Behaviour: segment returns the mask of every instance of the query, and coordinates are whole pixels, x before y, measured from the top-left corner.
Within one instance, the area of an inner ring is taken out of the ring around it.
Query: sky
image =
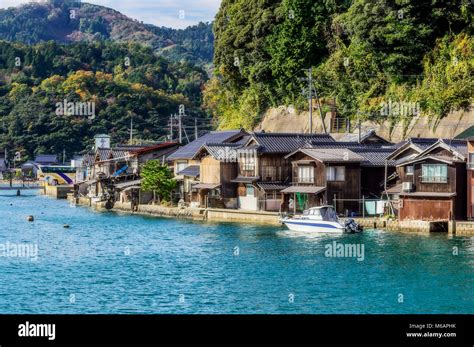
[[[112,8],[134,19],[137,19],[146,23],[161,26],[176,28],[182,28],[202,22],[208,22],[212,21],[220,6],[221,0],[84,0],[82,1]],[[0,8],[8,7],[30,2],[32,0],[0,0]],[[36,0],[36,2],[41,2],[41,0]]]

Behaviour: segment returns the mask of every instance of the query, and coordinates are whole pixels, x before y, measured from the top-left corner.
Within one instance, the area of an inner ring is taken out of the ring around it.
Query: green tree
[[[156,160],[150,160],[143,166],[141,171],[142,183],[141,187],[143,191],[148,191],[153,192],[153,200],[156,201],[158,197],[158,202],[162,201],[167,201],[172,191],[176,186],[176,181],[173,177],[173,173],[167,166],[162,164]]]

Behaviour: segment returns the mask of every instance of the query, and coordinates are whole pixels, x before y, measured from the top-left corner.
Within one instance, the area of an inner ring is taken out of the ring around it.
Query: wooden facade
[[[455,209],[455,198],[431,197],[403,197],[400,204],[399,215],[399,220],[426,220],[430,221],[441,220],[445,221],[453,219],[451,214]]]
[[[466,188],[467,176],[466,163],[461,155],[446,147],[446,145],[434,145],[432,149],[423,152],[418,156],[398,166],[397,171],[400,183],[406,182],[410,182],[412,185],[411,191],[403,191],[400,195],[400,199],[399,220],[437,220],[444,221],[456,219],[457,220],[462,220],[466,219],[466,211],[467,197]],[[426,178],[423,174],[423,166],[434,166],[445,167],[446,175],[441,176],[434,180]]]
[[[286,159],[283,154],[271,153],[260,153],[251,145],[247,148],[243,147],[239,152],[238,161],[238,169],[237,176],[245,178],[249,178],[248,182],[239,182],[237,187],[240,206],[248,209],[252,209],[270,211],[281,211],[282,200],[280,190],[291,181],[291,164],[290,160]],[[265,190],[261,187],[264,185],[268,186]]]
[[[307,207],[311,207],[326,204],[336,205],[336,209],[339,214],[350,214],[353,212],[358,213],[359,209],[359,201],[343,201],[346,200],[355,200],[360,199],[361,189],[361,169],[360,162],[347,162],[343,161],[337,162],[323,162],[301,152],[298,152],[291,156],[292,162],[292,184],[295,186],[303,186],[325,187],[324,192],[316,194],[309,194]],[[344,168],[344,179],[338,179],[328,180],[328,170],[332,167]],[[313,170],[312,179],[308,181],[299,177],[300,167],[309,167]],[[285,202],[287,202],[290,196],[286,196]]]
[[[236,189],[236,184],[231,182],[237,175],[238,170],[237,163],[219,161],[211,156],[207,156],[202,159],[200,166],[200,183],[209,184],[214,184],[219,185],[219,194],[222,199],[236,198],[237,194]]]

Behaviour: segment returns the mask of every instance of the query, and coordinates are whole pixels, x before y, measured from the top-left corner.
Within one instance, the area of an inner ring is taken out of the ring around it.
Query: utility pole
[[[170,141],[173,141],[173,129],[174,117],[172,114],[170,117]]]
[[[303,93],[309,98],[309,133],[312,134],[313,132],[313,105],[312,101],[314,95],[317,101],[318,109],[320,115],[322,127],[325,134],[327,134],[327,130],[324,121],[324,119],[320,102],[316,89],[313,85],[313,81],[312,76],[313,68],[311,67],[306,70],[308,74],[308,77],[303,79],[308,81],[308,85],[307,90],[303,89]]]
[[[66,151],[67,150],[63,149],[63,164],[65,164],[66,158]]]
[[[312,100],[313,95],[312,78],[312,67],[311,67],[308,72],[308,81],[309,87],[308,85],[309,91],[309,133],[312,134],[313,132],[313,117],[312,113],[313,109]]]
[[[194,118],[195,124],[195,139],[199,138],[198,137],[198,130],[197,123],[197,119],[196,117]]]
[[[327,134],[327,131],[326,126],[324,121],[324,117],[322,111],[322,109],[319,97],[318,96],[316,88],[314,88],[314,92],[317,102],[321,120],[324,133]]]
[[[179,127],[179,142],[181,145],[182,141],[182,127],[183,129],[182,122],[182,117],[186,117],[187,116],[185,112],[185,107],[182,103],[179,107],[178,121]],[[189,143],[189,140],[188,141]]]
[[[359,115],[358,124],[358,142],[361,143],[361,122],[360,117]]]
[[[133,143],[133,116],[131,113],[130,128],[130,137],[129,144],[132,145]]]
[[[179,134],[179,142],[181,145],[182,141],[182,124],[181,113],[179,113],[178,116],[178,124],[179,132],[178,130]]]

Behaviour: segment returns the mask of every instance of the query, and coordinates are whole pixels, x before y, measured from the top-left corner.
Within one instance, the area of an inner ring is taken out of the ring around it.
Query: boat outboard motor
[[[347,233],[357,233],[362,232],[363,228],[356,222],[352,219],[350,218],[345,221],[345,229]]]

